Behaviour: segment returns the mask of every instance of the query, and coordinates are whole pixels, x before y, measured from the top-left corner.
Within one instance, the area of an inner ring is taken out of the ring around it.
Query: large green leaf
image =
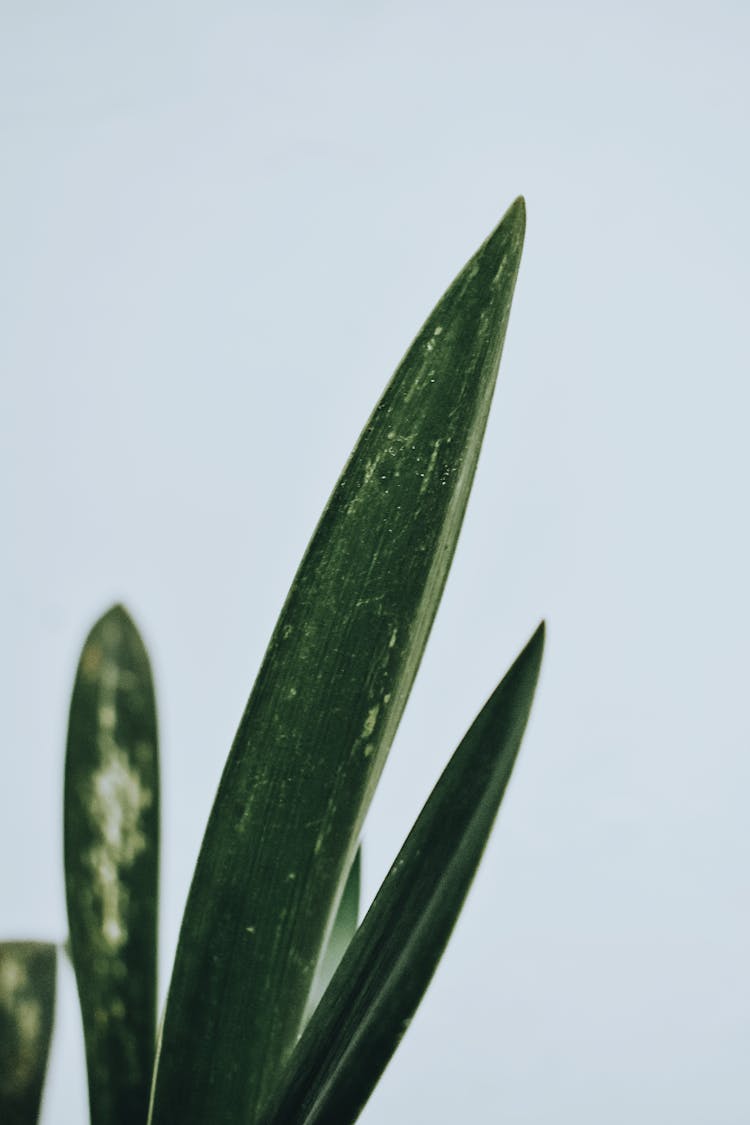
[[[467,502],[493,391],[522,247],[525,216],[520,198],[451,286],[421,330],[372,415],[318,525],[289,594],[234,741],[208,825],[185,912],[163,1028],[152,1110],[153,1125],[251,1122],[296,1040],[331,911],[335,909],[366,811],[412,685],[442,591]]]
[[[4,1125],[33,1125],[38,1119],[53,1024],[56,974],[56,949],[54,945],[36,942],[0,942],[0,1122]]]
[[[437,966],[472,880],[513,767],[531,707],[543,651],[544,629],[541,625],[474,722],[438,782],[352,942],[279,1081],[272,1105],[262,1117],[263,1125],[345,1125],[356,1119],[400,1040]]]
[[[132,621],[123,608],[117,605],[98,621],[87,638],[78,667],[70,711],[65,778],[65,872],[71,956],[76,974],[85,1038],[92,1125],[135,1125],[146,1121],[155,1043],[159,805],[155,699],[147,653]]]

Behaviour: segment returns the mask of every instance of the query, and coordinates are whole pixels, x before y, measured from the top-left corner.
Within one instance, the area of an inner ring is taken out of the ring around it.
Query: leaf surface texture
[[[287,598],[234,741],[208,825],[185,912],[163,1028],[152,1108],[152,1125],[252,1124],[298,1037],[330,915],[351,864],[364,817],[410,691],[439,602],[466,507],[493,392],[522,248],[525,220],[523,201],[518,200],[451,286],[424,325],[373,412],[320,520]]]
[[[159,798],[155,697],[148,658],[139,634],[125,610],[118,605],[97,622],[86,640],[78,667],[70,710],[64,796],[65,874],[71,956],[77,980],[85,1040],[91,1118],[93,1125],[134,1125],[146,1121],[155,1047]]]

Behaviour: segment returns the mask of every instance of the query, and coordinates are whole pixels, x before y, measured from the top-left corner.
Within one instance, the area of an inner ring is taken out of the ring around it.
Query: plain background
[[[425,1002],[362,1119],[366,1122],[503,1122],[509,1125],[746,1124],[750,1117],[747,635],[750,622],[747,514],[749,172],[747,137],[750,10],[744,2],[526,3],[100,3],[4,2],[0,11],[0,300],[2,583],[0,937],[65,937],[60,799],[67,706],[79,647],[92,621],[116,599],[127,603],[151,647],[160,701],[164,791],[162,992],[166,987],[185,894],[217,780],[273,623],[324,502],[375,400],[432,305],[519,192],[528,200],[527,240],[496,398],[459,550],[424,663],[365,832],[365,893],[371,897],[435,779],[472,717],[542,616],[548,620],[548,644],[539,696],[515,776],[468,904]],[[72,977],[65,971],[45,1121],[84,1122],[85,1090]]]

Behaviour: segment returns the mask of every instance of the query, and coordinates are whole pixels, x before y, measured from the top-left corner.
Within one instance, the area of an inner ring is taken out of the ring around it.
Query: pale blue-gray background
[[[2,548],[0,936],[64,937],[60,798],[67,703],[79,647],[88,625],[115,599],[128,603],[152,649],[162,714],[164,813],[163,988],[205,819],[232,735],[283,597],[330,488],[379,392],[432,304],[519,191],[528,199],[528,235],[500,381],[464,532],[433,637],[365,835],[365,883],[370,896],[467,723],[543,614],[550,636],[538,702],[514,780],[469,902],[425,1003],[362,1120],[366,1122],[746,1125],[750,1117],[748,798],[748,328],[748,5],[739,3],[289,3],[5,3],[0,12],[1,473]],[[66,974],[45,1121],[82,1122],[86,1104],[71,978]]]

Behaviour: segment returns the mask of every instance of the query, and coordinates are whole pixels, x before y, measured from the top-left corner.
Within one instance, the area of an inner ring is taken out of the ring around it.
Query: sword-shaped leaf
[[[162,1032],[152,1111],[153,1125],[251,1123],[297,1038],[330,914],[339,896],[367,808],[412,685],[442,591],[467,502],[493,392],[523,241],[525,208],[519,199],[446,293],[421,330],[372,415],[318,525],[286,601],[232,747],[208,825],[185,912]]]
[[[354,938],[279,1081],[272,1105],[262,1117],[263,1125],[348,1125],[356,1119],[400,1040],[425,991],[445,947],[473,877],[511,773],[531,707],[543,651],[544,629],[541,625],[474,722],[438,782]]]
[[[91,1119],[94,1125],[135,1125],[146,1122],[154,1053],[156,988],[159,797],[155,697],[147,654],[135,626],[123,608],[116,606],[97,622],[86,640],[79,664],[70,709],[65,778],[65,873],[71,956],[77,980],[85,1039]]]
[[[0,1121],[5,1125],[35,1125],[38,1118],[53,1026],[56,976],[56,949],[54,945],[36,942],[0,942]]]

